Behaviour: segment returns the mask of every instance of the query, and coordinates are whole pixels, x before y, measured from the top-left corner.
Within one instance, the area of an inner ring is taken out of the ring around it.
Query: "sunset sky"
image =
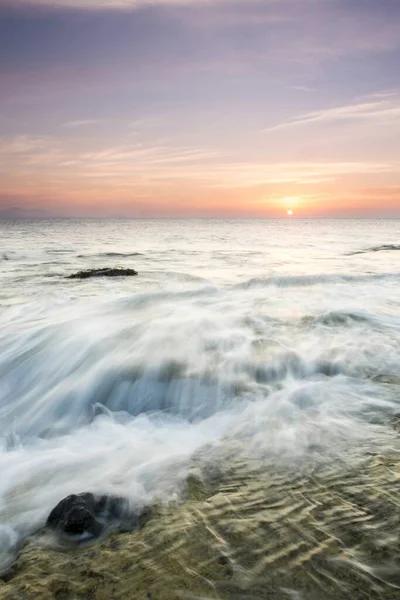
[[[292,209],[294,217],[343,216],[400,216],[400,0],[151,0],[0,0],[0,207],[45,208],[65,215],[92,216],[207,216],[280,217]]]

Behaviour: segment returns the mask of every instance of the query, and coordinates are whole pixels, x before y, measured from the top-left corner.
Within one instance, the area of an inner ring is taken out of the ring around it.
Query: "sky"
[[[297,217],[400,217],[400,0],[0,0],[0,208],[46,209],[62,215],[156,217],[285,217],[290,210]]]

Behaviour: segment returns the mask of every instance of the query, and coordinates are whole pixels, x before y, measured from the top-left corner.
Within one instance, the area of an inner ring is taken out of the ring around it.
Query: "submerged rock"
[[[127,268],[116,267],[114,268],[102,268],[83,270],[72,274],[66,277],[69,279],[86,279],[96,277],[122,277],[135,276],[139,274],[135,269]]]
[[[72,494],[61,501],[51,512],[45,525],[60,534],[75,536],[94,538],[100,537],[108,528],[113,526],[123,530],[133,530],[139,523],[138,517],[131,513],[128,501],[123,498],[110,496],[96,496],[91,493],[83,493],[78,495]]]

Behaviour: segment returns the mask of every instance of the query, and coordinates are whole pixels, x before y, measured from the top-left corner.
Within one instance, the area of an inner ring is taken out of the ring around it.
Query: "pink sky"
[[[0,207],[44,208],[64,214],[154,216],[285,216],[289,209],[297,216],[400,216],[400,4],[387,0],[377,3],[370,0],[235,0],[167,0],[150,3],[50,0],[8,3],[0,0],[4,15],[0,25],[0,52],[2,56],[0,112]]]

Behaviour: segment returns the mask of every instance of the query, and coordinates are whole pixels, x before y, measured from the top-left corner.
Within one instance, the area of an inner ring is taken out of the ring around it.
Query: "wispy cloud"
[[[15,136],[0,138],[0,157],[4,158],[8,156],[21,155],[26,155],[39,152],[46,148],[51,142],[49,137],[44,136],[15,135]]]
[[[304,92],[311,92],[315,91],[315,88],[302,85],[289,85],[287,89]]]
[[[382,90],[371,93],[364,97],[364,99],[373,99],[371,98],[380,99],[384,99],[397,97],[400,98],[400,90],[397,88],[391,88],[393,89]]]
[[[341,121],[368,120],[376,120],[389,122],[400,117],[400,101],[394,102],[386,100],[378,100],[380,101],[358,103],[324,109],[303,114],[297,117],[262,130],[264,132],[270,132],[317,123],[325,123]]]
[[[137,209],[142,214],[191,214],[195,211],[206,214],[266,214],[280,214],[288,196],[298,198],[298,206],[317,214],[323,204],[325,213],[336,209],[340,198],[340,210],[345,214],[348,206],[371,205],[373,198],[381,200],[380,206],[395,210],[400,178],[400,162],[366,160],[352,161],[306,161],[240,160],[227,153],[223,155],[209,148],[173,145],[161,140],[146,143],[100,146],[92,139],[86,152],[73,139],[44,136],[16,136],[0,139],[0,166],[3,196],[27,198],[26,204],[35,202],[44,207],[56,206],[81,211],[105,210],[111,201],[113,206],[123,206],[134,213]],[[342,198],[348,198],[349,205]],[[196,203],[191,207],[191,199]]]
[[[210,3],[210,0],[0,0],[0,6],[35,6],[68,8],[79,9],[108,9],[123,8],[121,9],[138,8],[144,6],[159,5],[163,6],[168,5],[176,5],[205,4]],[[224,2],[228,0],[211,0],[214,2]]]
[[[40,175],[38,169],[42,168],[44,172],[51,173],[53,177],[57,174],[69,177],[72,171],[75,177],[95,177],[134,178],[141,173],[150,174],[160,172],[165,176],[172,167],[183,171],[191,164],[201,164],[205,170],[209,162],[221,157],[221,153],[217,153],[211,149],[174,145],[168,145],[161,140],[156,140],[152,143],[131,143],[97,148],[84,152],[76,147],[73,142],[52,137],[19,135],[0,139],[0,171],[11,173],[28,174],[33,176]]]
[[[63,124],[63,127],[70,128],[77,128],[89,126],[94,125],[101,123],[101,119],[87,119],[85,120],[80,120],[70,121]]]
[[[207,171],[204,176],[213,180],[217,187],[248,187],[274,184],[281,185],[287,184],[294,185],[310,185],[325,183],[331,183],[344,176],[372,174],[400,173],[400,164],[390,163],[344,161],[340,162],[300,162],[258,163],[235,163],[216,165],[211,171]]]
[[[139,184],[154,188],[181,181],[190,182],[193,186],[220,189],[246,188],[267,185],[315,185],[334,182],[342,177],[369,175],[400,174],[400,164],[396,162],[356,161],[259,161],[234,159],[228,152],[224,154],[208,148],[172,145],[156,140],[152,143],[130,143],[90,149],[84,152],[73,145],[71,141],[47,137],[18,136],[0,140],[0,171],[21,178],[29,177],[33,179],[49,178],[53,180],[78,182],[82,185],[89,181],[110,181],[117,187],[121,185],[134,187]]]

